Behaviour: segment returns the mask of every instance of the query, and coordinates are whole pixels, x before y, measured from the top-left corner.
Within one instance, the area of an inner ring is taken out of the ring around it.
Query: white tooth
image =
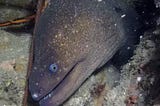
[[[51,97],[51,94],[49,94],[48,97]]]

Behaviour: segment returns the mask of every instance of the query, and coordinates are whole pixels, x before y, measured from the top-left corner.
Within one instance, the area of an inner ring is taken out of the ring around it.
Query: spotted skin
[[[130,17],[126,13],[125,8],[120,8],[121,4],[117,4],[114,0],[104,0],[100,1],[96,0],[50,0],[50,1],[44,11],[41,15],[38,21],[35,33],[34,48],[34,58],[31,73],[29,77],[29,89],[34,100],[36,101],[40,101],[40,106],[57,106],[61,104],[80,87],[80,86],[96,69],[108,62],[126,40],[128,33],[132,33],[135,27],[130,24],[123,24],[127,20],[131,21]],[[54,72],[50,72],[49,68],[51,64],[57,64],[57,70]],[[135,17],[134,15],[133,19],[133,21]]]

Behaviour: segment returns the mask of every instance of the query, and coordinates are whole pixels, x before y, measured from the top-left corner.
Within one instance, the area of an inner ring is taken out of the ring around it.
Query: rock
[[[4,6],[0,6],[0,23],[6,22],[7,21],[11,21],[16,19],[25,17],[31,15],[31,13],[25,9],[21,9],[13,7]]]
[[[35,8],[35,5],[37,1],[35,0],[0,0],[0,4],[3,5],[10,5],[19,7],[28,8]]]
[[[0,0],[0,23],[6,23],[4,22],[12,21],[18,19],[27,18],[25,17],[30,16],[36,13],[35,12],[34,10],[36,9],[36,1],[34,0],[11,0],[13,1],[7,0]],[[22,28],[22,26],[28,25],[27,21],[26,23],[16,24],[17,25],[12,25],[5,27],[1,27],[0,29],[6,28],[10,27],[8,28]]]
[[[112,66],[105,66],[103,69],[99,70],[98,69],[98,74],[92,75],[79,89],[63,106],[101,106],[106,102],[105,99],[105,94],[114,87],[116,86],[119,80],[119,72]]]
[[[156,8],[159,8],[160,6],[160,0],[154,0],[154,2],[156,6]]]
[[[0,30],[0,106],[21,106],[22,101],[23,97],[25,84],[26,78],[27,69],[28,57],[29,53],[30,37],[32,35],[26,34],[19,34],[22,36],[16,36],[13,34]]]

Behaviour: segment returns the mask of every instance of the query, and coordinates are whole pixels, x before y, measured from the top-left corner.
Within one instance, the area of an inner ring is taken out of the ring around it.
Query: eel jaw
[[[38,99],[40,106],[52,106],[54,105],[52,104],[50,105],[48,104],[46,105],[45,102],[52,98],[52,97],[56,95],[57,92],[61,92],[61,88],[67,86],[67,82],[71,80],[67,79],[70,78],[67,76],[72,76],[72,73],[74,72],[72,72],[76,66],[77,65],[76,63],[73,67],[64,78],[60,83],[47,94],[39,100]],[[60,104],[64,102],[63,100],[63,102],[59,101],[58,104]],[[72,86],[70,86],[70,89],[72,89]],[[62,96],[63,98],[63,94],[62,92]],[[54,106],[58,106],[59,105],[55,105]],[[44,105],[43,104],[44,102]]]
[[[46,94],[46,95],[42,97],[37,99],[36,97],[39,96],[35,93],[34,95],[34,93],[31,95],[34,100],[39,102],[40,104],[41,102],[42,101],[47,101],[47,99],[52,98],[52,96],[56,95],[53,93],[55,93],[57,89],[60,89],[58,88],[62,86],[60,85],[64,86],[66,85],[62,85],[66,83],[67,85],[66,81],[67,83],[67,77],[71,75],[69,74],[72,73],[72,72],[76,66],[77,66],[79,62],[75,63],[77,64],[74,64],[70,70],[60,82],[56,87],[52,88],[52,90]],[[50,105],[46,105],[49,106],[50,106]],[[45,104],[44,106],[46,106]],[[42,105],[40,105],[40,106],[41,106]],[[53,105],[51,105],[51,106],[52,106]]]
[[[96,68],[94,67],[88,69],[88,65],[87,67],[86,62],[82,61],[84,62],[78,62],[69,73],[61,83],[53,90],[49,94],[39,101],[40,106],[58,106],[65,102],[81,85],[92,73]]]
[[[31,87],[32,80],[30,79],[31,75],[29,78],[29,89],[31,96],[33,100],[38,102],[42,100],[48,98],[46,97],[50,97],[53,91],[60,85],[61,85],[61,84],[65,79],[72,71],[76,66],[79,62],[75,62],[77,63],[74,63],[68,71],[68,73],[66,73],[66,75],[60,80],[58,84],[55,85],[57,86],[51,86],[50,90],[45,93],[46,94],[38,93],[41,92],[41,89],[40,89],[35,88],[37,89],[33,91],[32,89],[31,91],[32,87],[31,89],[32,85]]]

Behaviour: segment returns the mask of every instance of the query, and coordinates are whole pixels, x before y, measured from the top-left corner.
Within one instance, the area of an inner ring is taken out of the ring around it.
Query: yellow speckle
[[[55,78],[59,81],[61,79],[58,77]]]

